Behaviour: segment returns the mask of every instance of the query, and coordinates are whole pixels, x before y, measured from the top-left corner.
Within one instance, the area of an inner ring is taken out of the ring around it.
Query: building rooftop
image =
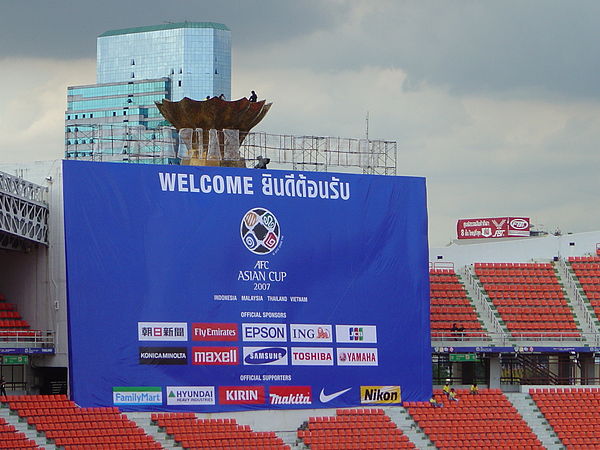
[[[209,28],[230,31],[230,30],[226,25],[212,22],[189,22],[172,23],[167,23],[159,25],[146,26],[113,30],[106,31],[98,36],[103,37],[128,34],[175,29],[186,28]]]

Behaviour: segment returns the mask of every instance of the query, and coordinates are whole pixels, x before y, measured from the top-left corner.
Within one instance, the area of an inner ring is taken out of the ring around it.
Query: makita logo
[[[401,403],[400,386],[361,386],[361,403]]]
[[[192,339],[195,341],[238,341],[238,325],[234,323],[192,323]]]
[[[193,365],[236,365],[239,363],[238,352],[238,347],[193,347]]]
[[[310,386],[271,386],[269,392],[269,403],[273,405],[312,404],[312,391]]]
[[[265,392],[263,386],[219,386],[219,404],[265,404]]]

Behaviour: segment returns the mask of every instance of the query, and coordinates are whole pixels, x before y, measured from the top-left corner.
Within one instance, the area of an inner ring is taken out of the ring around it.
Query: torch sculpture
[[[265,101],[252,102],[245,97],[235,101],[228,101],[215,97],[202,101],[197,101],[186,97],[181,100],[175,102],[165,99],[156,103],[161,115],[177,129],[180,139],[187,148],[185,153],[179,155],[183,165],[246,167],[244,159],[239,155],[239,147],[250,130],[262,120],[269,110],[272,104]]]

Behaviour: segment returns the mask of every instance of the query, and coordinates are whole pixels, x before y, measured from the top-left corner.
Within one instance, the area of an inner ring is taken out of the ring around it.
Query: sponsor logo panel
[[[378,366],[378,353],[377,348],[337,348],[337,365],[342,366]]]
[[[355,343],[359,344],[366,343],[377,343],[377,333],[376,326],[368,325],[336,325],[336,341],[342,343]]]
[[[187,330],[187,322],[138,322],[138,340],[143,341],[188,341]]]
[[[288,352],[286,348],[278,347],[243,347],[243,354],[244,357],[243,362],[244,365],[288,365]]]
[[[219,400],[219,404],[265,404],[265,390],[263,386],[219,386],[218,390]]]
[[[236,323],[192,323],[192,341],[236,341],[239,339],[238,326]]]
[[[308,324],[290,324],[290,342],[332,342],[332,325]]]
[[[401,403],[401,391],[400,386],[361,386],[360,390],[361,404],[392,404]]]
[[[167,405],[215,405],[215,391],[214,386],[167,386],[166,389],[167,401]]]
[[[319,400],[323,403],[327,403],[342,395],[346,393],[352,389],[352,387],[351,387],[338,391],[328,394],[325,393],[325,389],[323,388],[320,393]]]
[[[312,390],[310,386],[271,386],[269,389],[269,404],[274,405],[312,404]]]
[[[242,331],[243,341],[268,342],[287,342],[287,332],[285,324],[261,323],[242,323]]]
[[[192,347],[193,356],[192,365],[239,365],[238,347]]]
[[[292,365],[322,366],[333,366],[333,348],[309,347],[291,347],[291,357]]]
[[[160,405],[163,403],[162,394],[162,387],[113,387],[113,405]]]
[[[188,362],[187,347],[139,347],[139,364],[154,365],[187,365]]]

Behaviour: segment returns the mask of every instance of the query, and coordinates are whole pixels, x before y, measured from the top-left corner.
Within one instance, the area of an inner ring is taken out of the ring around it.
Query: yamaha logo
[[[264,255],[272,252],[277,246],[280,240],[280,226],[275,216],[269,211],[263,208],[255,208],[248,211],[244,216],[241,222],[240,229],[241,238],[247,249],[253,253],[260,255]]]

